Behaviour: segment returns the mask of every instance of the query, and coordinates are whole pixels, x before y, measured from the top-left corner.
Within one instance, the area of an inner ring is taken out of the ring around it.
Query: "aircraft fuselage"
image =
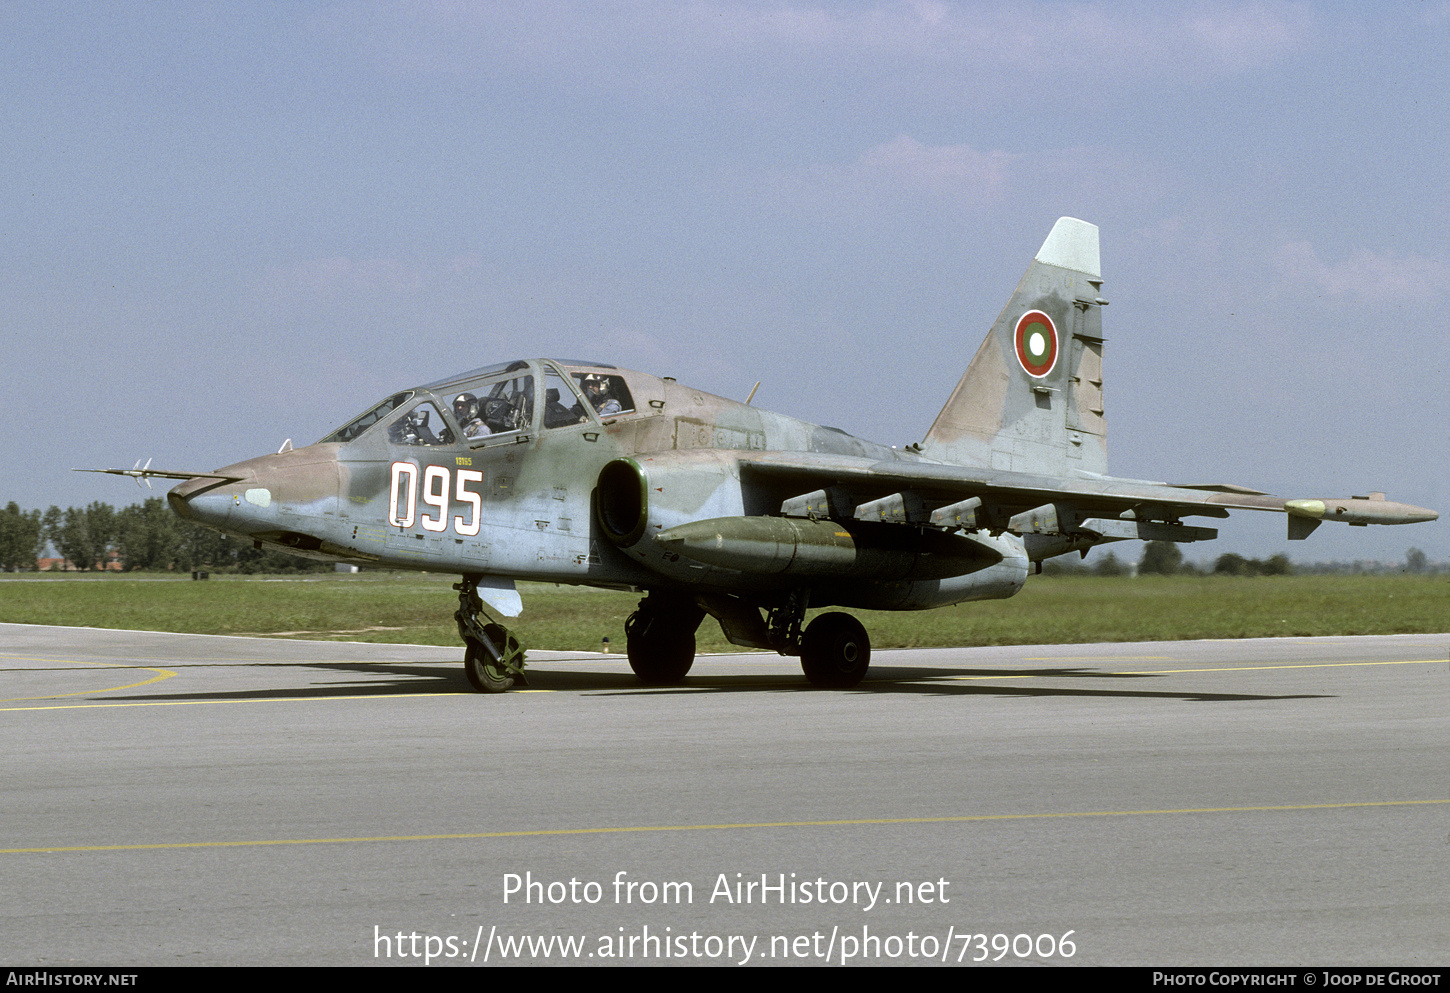
[[[347,427],[314,445],[255,458],[216,470],[218,478],[195,478],[174,488],[168,498],[179,515],[232,535],[314,558],[364,565],[643,590],[664,584],[696,590],[764,595],[811,584],[815,603],[902,608],[1011,595],[1021,588],[1028,565],[1019,539],[959,536],[960,549],[920,548],[924,529],[855,524],[849,535],[803,525],[785,539],[747,532],[750,522],[780,513],[790,486],[741,480],[753,456],[784,452],[884,461],[924,461],[915,455],[648,375],[610,367],[537,360],[472,373],[419,388],[347,437]],[[690,555],[687,546],[654,540],[671,528],[715,520],[729,523],[722,541],[733,542],[734,555]],[[502,382],[498,404],[512,403],[513,420],[496,419],[489,433],[471,438],[456,412],[458,397],[482,395]],[[600,413],[585,384],[592,376],[604,379],[627,397],[621,409]],[[633,536],[616,530],[621,505],[639,527]],[[419,410],[427,412],[426,424],[410,425]]]

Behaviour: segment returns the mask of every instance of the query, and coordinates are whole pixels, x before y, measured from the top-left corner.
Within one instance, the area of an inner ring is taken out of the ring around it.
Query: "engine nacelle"
[[[1010,535],[956,534],[904,524],[763,516],[741,484],[738,460],[728,451],[694,450],[611,460],[599,473],[595,503],[596,522],[604,537],[630,559],[659,574],[690,583],[751,592],[807,586],[817,589],[825,602],[889,609],[916,609],[967,600],[1009,597],[1022,588],[1028,564],[1021,540]]]
[[[614,459],[601,468],[596,489],[595,520],[606,539],[638,563],[669,576],[698,581],[723,571],[687,559],[657,544],[652,538],[665,530],[703,518],[742,516],[745,512],[738,462],[731,452],[715,450],[696,450]]]

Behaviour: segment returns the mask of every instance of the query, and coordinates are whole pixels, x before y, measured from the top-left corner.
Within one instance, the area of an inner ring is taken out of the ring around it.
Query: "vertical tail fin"
[[[1097,226],[1067,216],[1058,220],[920,446],[922,453],[941,460],[1018,471],[1059,475],[1073,469],[1106,474],[1106,437],[1102,400],[1101,275]]]

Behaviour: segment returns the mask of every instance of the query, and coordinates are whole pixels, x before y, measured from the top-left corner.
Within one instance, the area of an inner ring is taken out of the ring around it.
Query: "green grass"
[[[1032,577],[1018,597],[910,613],[851,611],[865,622],[876,648],[1442,632],[1450,629],[1450,576],[1291,576],[1287,577]],[[452,577],[377,573],[348,577],[225,577],[202,582],[119,577],[10,577],[0,583],[0,622],[449,645],[460,643],[451,617],[456,603]],[[526,610],[513,624],[528,648],[598,650],[607,636],[616,652],[624,648],[623,624],[640,595],[538,584],[520,584]],[[697,639],[701,651],[729,650],[716,624],[706,620]]]

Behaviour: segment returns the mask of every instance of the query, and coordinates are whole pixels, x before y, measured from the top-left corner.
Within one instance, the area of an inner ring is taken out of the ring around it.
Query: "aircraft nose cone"
[[[178,486],[167,493],[167,500],[173,511],[177,516],[185,520],[194,520],[191,509],[186,499],[177,492]]]
[[[305,517],[334,513],[339,483],[338,463],[332,450],[323,445],[259,457],[219,469],[215,473],[194,477],[173,488],[166,498],[180,518],[244,538],[284,530],[296,530],[295,522],[283,528],[279,523],[282,516]]]
[[[251,479],[219,485],[216,479],[199,478],[187,481],[173,488],[167,495],[168,502],[175,513],[181,518],[194,523],[217,527],[228,519],[237,500],[237,494],[254,485]]]
[[[235,516],[244,495],[250,503],[262,502],[264,506],[269,502],[270,492],[259,488],[258,473],[255,466],[243,463],[217,470],[217,476],[200,476],[181,483],[168,492],[167,499],[174,512],[182,519],[219,529]]]

